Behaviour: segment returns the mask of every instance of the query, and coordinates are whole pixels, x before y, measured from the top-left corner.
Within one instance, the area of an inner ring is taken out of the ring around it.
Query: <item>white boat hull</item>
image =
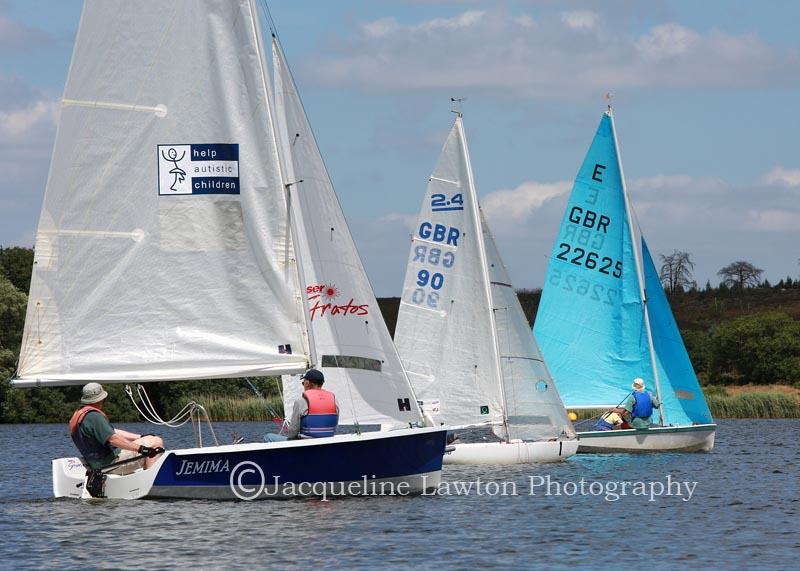
[[[521,441],[503,442],[469,443],[459,443],[452,446],[453,450],[445,453],[444,464],[492,464],[496,465],[556,462],[562,461],[575,454],[578,448],[578,440],[571,440],[542,441],[532,442]]]
[[[578,452],[585,453],[673,452],[707,452],[713,450],[716,427],[715,423],[689,426],[677,427],[654,427],[647,429],[640,429],[580,432],[578,434],[580,441]]]
[[[114,499],[167,498],[246,500],[349,495],[414,495],[437,489],[441,478],[442,456],[445,449],[446,428],[421,428],[336,436],[328,438],[220,446],[168,451],[147,470],[140,470],[128,475],[107,474],[104,497]],[[54,497],[92,498],[86,488],[86,470],[78,458],[63,458],[52,461]]]

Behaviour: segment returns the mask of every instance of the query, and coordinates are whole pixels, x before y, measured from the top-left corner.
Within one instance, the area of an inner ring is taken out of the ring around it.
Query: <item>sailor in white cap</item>
[[[653,409],[661,407],[658,398],[645,389],[645,381],[641,378],[635,378],[631,386],[633,390],[622,406],[622,408],[630,417],[630,425],[636,429],[644,429],[648,428],[653,424],[652,419]]]

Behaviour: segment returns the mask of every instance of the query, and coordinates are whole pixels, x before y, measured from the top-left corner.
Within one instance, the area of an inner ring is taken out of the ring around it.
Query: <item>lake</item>
[[[388,566],[415,569],[546,568],[550,569],[621,568],[675,569],[679,567],[780,569],[794,568],[800,545],[800,486],[796,466],[800,453],[800,420],[721,420],[713,453],[630,455],[580,455],[560,464],[502,467],[444,467],[441,494],[418,497],[369,497],[248,502],[175,501],[81,501],[52,498],[50,459],[76,455],[65,425],[0,425],[0,443],[5,454],[0,460],[0,567],[18,569],[59,568],[171,568],[195,566],[211,569],[254,567],[380,569]],[[234,430],[250,441],[262,439],[263,423],[216,423],[219,441],[228,443]],[[171,448],[193,446],[190,426],[160,432]],[[151,425],[118,424],[137,432],[153,432]]]

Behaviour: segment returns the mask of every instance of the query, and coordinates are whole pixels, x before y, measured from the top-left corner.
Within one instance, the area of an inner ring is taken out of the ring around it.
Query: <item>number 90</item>
[[[430,281],[430,287],[435,290],[439,290],[443,286],[444,276],[440,273],[434,273],[432,276],[428,270],[423,269],[418,272],[417,286],[425,287]]]

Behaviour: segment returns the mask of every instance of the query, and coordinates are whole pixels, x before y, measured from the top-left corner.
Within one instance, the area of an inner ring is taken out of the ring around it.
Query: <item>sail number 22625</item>
[[[583,266],[591,270],[595,270],[603,274],[610,275],[616,278],[620,278],[622,274],[622,262],[614,260],[607,256],[600,257],[599,253],[592,251],[588,251],[580,247],[574,247],[567,243],[563,242],[558,245],[559,251],[556,258],[570,263],[577,266]]]

